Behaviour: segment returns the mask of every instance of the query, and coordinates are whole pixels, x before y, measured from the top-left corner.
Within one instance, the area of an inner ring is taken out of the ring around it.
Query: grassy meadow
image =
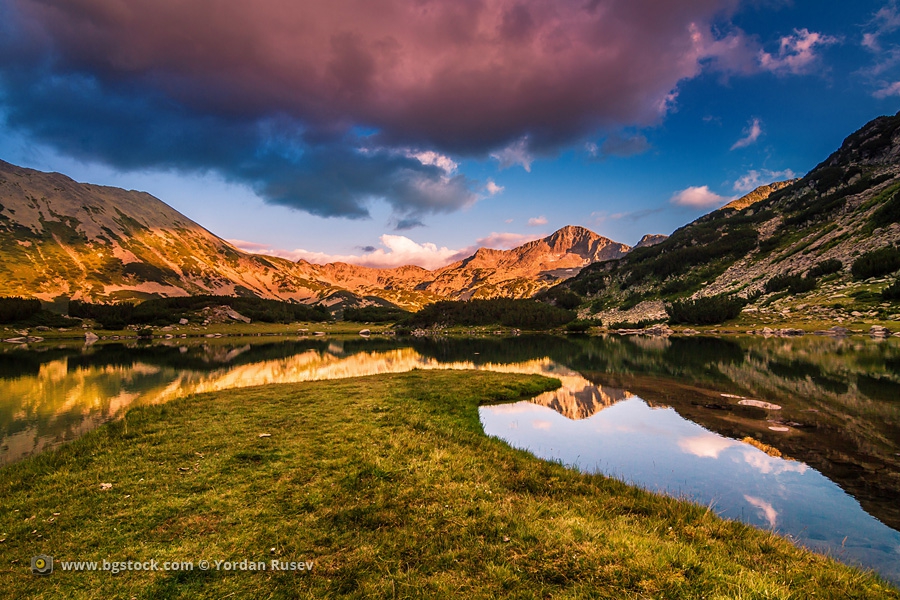
[[[541,377],[481,372],[412,372],[403,374],[242,389],[190,397],[164,405],[131,409],[125,419],[104,426],[59,449],[0,469],[0,596],[12,598],[452,598],[900,598],[899,592],[873,576],[796,547],[779,536],[719,518],[703,507],[645,492],[599,475],[586,475],[539,459],[482,434],[477,405],[526,398],[558,386],[558,381]],[[63,572],[60,561],[155,561],[193,561],[193,571]],[[312,570],[276,572],[215,569],[215,561],[312,562]],[[30,558],[41,552],[55,557],[55,572],[45,576],[31,574]],[[198,568],[200,560],[211,561],[208,571]]]

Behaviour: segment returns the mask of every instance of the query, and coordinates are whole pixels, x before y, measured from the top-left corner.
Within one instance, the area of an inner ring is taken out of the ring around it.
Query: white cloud
[[[458,169],[458,164],[449,157],[433,151],[422,151],[416,152],[412,151],[408,151],[407,156],[417,159],[424,165],[431,165],[439,167],[448,174],[454,173]]]
[[[814,32],[810,32],[807,28],[793,30],[793,34],[781,38],[778,53],[772,54],[761,50],[758,58],[761,68],[777,74],[799,74],[805,72],[817,59],[816,47],[826,46],[839,42],[837,38]]]
[[[527,225],[532,227],[545,225],[549,222],[545,216],[541,215],[541,216],[528,219]]]
[[[709,186],[691,186],[673,195],[669,202],[677,205],[695,208],[705,208],[713,206],[721,206],[734,199],[716,194],[709,189]]]
[[[332,262],[344,262],[357,265],[376,268],[391,268],[406,265],[416,265],[433,270],[470,256],[480,247],[507,250],[545,236],[538,234],[523,234],[503,232],[493,232],[487,236],[477,239],[474,244],[460,249],[453,249],[438,246],[430,242],[418,243],[402,235],[383,234],[380,238],[382,248],[367,247],[362,249],[364,253],[345,255],[311,251],[303,249],[287,250],[273,248],[269,245],[249,241],[232,239],[228,242],[246,252],[279,257],[295,261],[302,259],[315,264],[324,264]]]
[[[779,181],[793,179],[796,175],[791,169],[787,169],[780,171],[775,171],[764,169],[760,171],[756,170],[751,170],[747,173],[736,180],[733,185],[733,189],[738,192],[746,194],[754,190],[760,186]]]
[[[525,136],[501,150],[491,154],[492,157],[499,161],[499,165],[500,169],[504,169],[509,168],[518,164],[522,166],[526,172],[530,172],[532,163],[534,158],[531,154],[528,147],[528,137]]]
[[[703,434],[695,436],[683,438],[678,441],[678,445],[683,451],[702,458],[717,458],[722,451],[737,444],[734,440],[713,434]]]
[[[761,120],[757,118],[753,118],[748,124],[748,127],[743,130],[744,136],[738,140],[731,146],[731,150],[742,148],[744,148],[756,142],[762,133]]]
[[[759,498],[753,497],[748,495],[744,495],[744,499],[752,506],[758,509],[769,524],[771,528],[775,528],[777,523],[778,513],[774,508],[771,503],[765,501]]]
[[[376,268],[391,268],[406,265],[416,265],[429,269],[435,269],[446,265],[456,260],[460,251],[438,246],[430,242],[418,243],[404,236],[385,234],[380,237],[382,247],[361,255],[348,255],[330,254],[299,249],[290,251],[274,249],[265,245],[237,240],[230,240],[237,247],[248,252],[277,256],[295,261],[301,259],[317,264],[325,264],[331,262],[342,262]]]
[[[754,447],[755,448],[744,448],[743,454],[745,463],[763,474],[773,474],[778,475],[783,473],[794,472],[802,474],[807,471],[807,464],[778,457],[773,457],[768,455]]]
[[[497,185],[493,180],[489,179],[488,178],[485,188],[488,194],[492,196],[500,193],[504,191],[506,187]]]

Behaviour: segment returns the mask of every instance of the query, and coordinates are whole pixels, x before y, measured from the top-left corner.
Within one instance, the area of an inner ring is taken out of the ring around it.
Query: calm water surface
[[[900,584],[900,351],[897,341],[875,342],[859,339],[677,339],[545,337],[396,341],[376,339],[299,340],[249,344],[238,338],[172,345],[112,345],[24,348],[11,346],[0,351],[0,464],[13,462],[76,438],[138,403],[158,403],[194,393],[261,384],[337,378],[420,369],[472,368],[548,375],[560,378],[563,387],[528,401],[480,408],[484,431],[543,458],[557,460],[580,470],[608,474],[639,486],[699,502],[725,516],[784,533],[801,544],[874,569]]]

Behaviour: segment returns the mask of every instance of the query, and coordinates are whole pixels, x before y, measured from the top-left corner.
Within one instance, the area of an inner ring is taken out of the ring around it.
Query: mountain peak
[[[652,246],[660,243],[666,240],[669,236],[662,234],[645,234],[641,239],[632,249],[634,249]]]
[[[799,180],[791,179],[760,186],[747,194],[725,205],[722,209],[728,209],[741,210],[756,203],[766,199],[773,193]]]
[[[845,139],[840,148],[814,169],[807,177],[814,179],[814,173],[824,167],[843,165],[895,165],[900,164],[900,111],[896,115],[879,117],[871,121]]]
[[[599,260],[607,260],[623,256],[630,248],[626,245],[617,243],[586,228],[574,225],[567,225],[547,237],[525,245],[523,249],[537,248],[539,246],[548,246],[550,251],[555,254],[564,255],[568,254],[576,255],[589,262],[595,262]]]

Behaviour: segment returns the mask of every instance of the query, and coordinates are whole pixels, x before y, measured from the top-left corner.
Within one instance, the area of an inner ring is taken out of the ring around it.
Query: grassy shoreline
[[[585,475],[538,459],[483,434],[476,411],[479,403],[510,401],[556,387],[559,382],[541,377],[479,372],[412,372],[404,374],[231,390],[130,410],[124,420],[107,425],[62,448],[0,470],[0,595],[41,598],[172,597],[412,597],[545,597],[549,595],[608,597],[900,598],[900,594],[878,579],[796,547],[778,536],[719,518],[703,508],[646,492],[598,475]],[[310,573],[220,571],[55,573],[45,577],[30,574],[29,557],[42,552],[61,560],[191,560],[314,561]]]
[[[199,339],[215,337],[246,337],[295,336],[315,338],[317,332],[329,336],[354,336],[367,329],[372,336],[395,335],[391,323],[370,324],[344,321],[322,323],[298,322],[288,324],[268,323],[215,323],[207,326],[189,325],[172,325],[165,327],[150,327],[154,340],[175,339]],[[670,326],[675,334],[691,331],[712,335],[746,335],[748,331],[759,331],[766,327],[773,329],[797,329],[809,334],[839,325],[851,331],[850,335],[868,335],[872,326],[886,327],[892,332],[900,331],[900,321],[861,318],[841,322],[800,318],[774,321],[756,319],[743,315],[736,319],[719,325],[678,325]],[[107,330],[96,327],[85,329],[73,327],[60,330],[52,328],[48,330],[12,324],[0,326],[0,340],[19,337],[24,335],[42,337],[45,342],[84,340],[88,330],[99,336],[102,341],[136,341],[138,337],[135,329]],[[440,335],[459,336],[477,336],[512,335],[520,333],[566,334],[565,328],[532,332],[504,326],[460,326],[444,327],[436,330]],[[588,334],[616,333],[616,329],[610,329],[605,326],[596,326],[589,329]]]

